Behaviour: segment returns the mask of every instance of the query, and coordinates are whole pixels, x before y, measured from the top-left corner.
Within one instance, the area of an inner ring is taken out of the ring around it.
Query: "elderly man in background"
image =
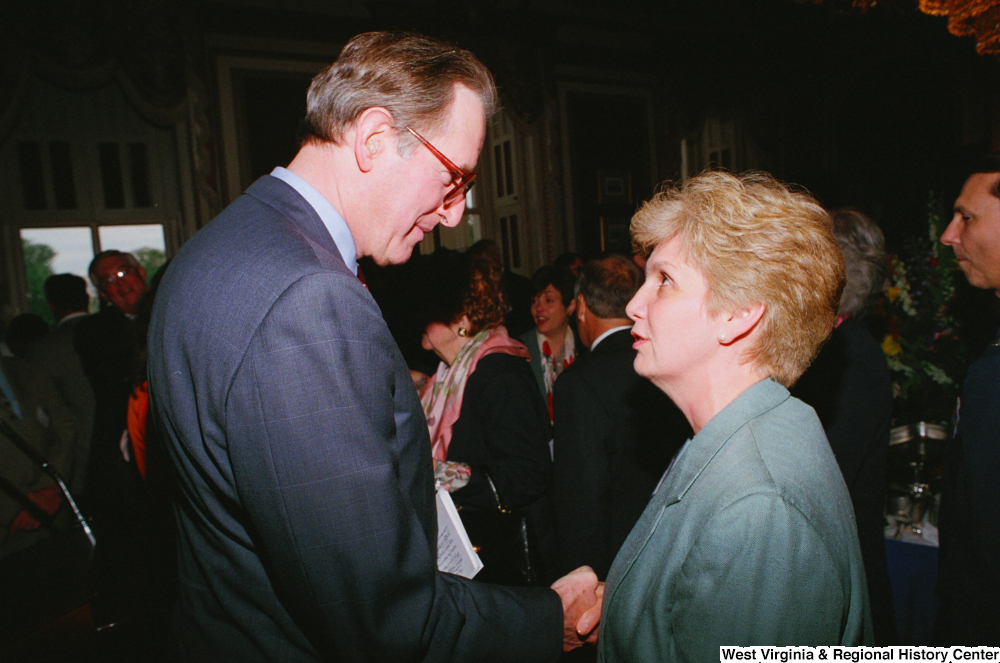
[[[85,482],[87,501],[98,515],[117,514],[131,482],[126,464],[119,450],[119,442],[126,428],[127,404],[131,389],[130,378],[135,369],[137,350],[133,319],[140,300],[146,289],[146,272],[133,255],[115,250],[106,250],[94,257],[89,268],[89,276],[104,303],[100,311],[79,321],[73,331],[74,345],[93,391],[95,402],[94,422]]]
[[[547,661],[582,641],[575,630],[579,615],[596,601],[596,577],[587,569],[556,582],[553,588],[505,588],[472,582],[436,570],[437,519],[428,428],[408,370],[373,299],[357,277],[356,259],[368,255],[381,265],[406,262],[418,242],[437,225],[457,226],[496,97],[492,76],[470,52],[419,35],[370,32],[350,40],[336,62],[315,77],[307,97],[307,136],[290,165],[262,178],[180,249],[159,288],[150,331],[149,380],[153,415],[174,462],[183,502],[177,507],[180,593],[175,625],[184,659],[209,661]]]
[[[591,350],[567,368],[554,385],[554,476],[553,491],[562,564],[565,571],[589,564],[603,581],[614,557],[648,503],[653,491],[673,455],[691,433],[690,426],[670,399],[634,370],[635,352],[631,333],[632,323],[624,309],[641,285],[645,276],[629,258],[615,255],[586,263],[582,268],[577,285],[576,312],[580,340]]]
[[[1000,500],[1000,339],[999,335],[969,369],[957,410],[955,433],[947,451],[939,517],[940,537],[938,588],[939,612],[935,629],[936,645],[1000,645],[1000,520],[996,512]],[[954,205],[954,217],[941,237],[941,242],[953,249],[959,265],[971,285],[1000,294],[1000,154],[994,153],[974,167]]]
[[[899,644],[894,612],[884,538],[884,514],[886,494],[886,470],[892,414],[892,383],[885,355],[865,324],[865,318],[881,296],[885,280],[886,266],[883,233],[875,223],[859,211],[844,209],[831,212],[834,233],[845,262],[846,282],[839,306],[836,327],[817,357],[792,389],[792,394],[814,408],[820,419],[849,491],[854,509],[869,592],[875,643],[881,646]]]

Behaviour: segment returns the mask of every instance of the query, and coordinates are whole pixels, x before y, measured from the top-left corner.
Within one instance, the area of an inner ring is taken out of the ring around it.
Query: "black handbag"
[[[476,575],[476,581],[513,586],[537,585],[539,581],[536,566],[532,560],[537,545],[530,529],[528,516],[524,513],[511,510],[505,507],[490,476],[486,472],[486,479],[496,503],[496,509],[480,509],[468,506],[459,507],[458,512],[471,542],[485,567]]]

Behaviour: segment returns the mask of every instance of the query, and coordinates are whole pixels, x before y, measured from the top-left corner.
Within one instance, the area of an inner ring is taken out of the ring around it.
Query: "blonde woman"
[[[648,256],[645,282],[626,309],[634,321],[635,369],[673,399],[696,433],[680,451],[611,567],[604,595],[599,651],[603,661],[715,661],[720,645],[870,645],[871,627],[866,585],[850,497],[815,412],[787,393],[832,330],[845,271],[827,213],[810,196],[792,191],[764,173],[737,176],[712,171],[657,195],[640,209],[632,221],[633,244]]]

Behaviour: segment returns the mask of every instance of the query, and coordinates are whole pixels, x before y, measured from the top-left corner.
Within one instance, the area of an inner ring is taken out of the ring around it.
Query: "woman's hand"
[[[410,369],[410,375],[416,389],[419,391],[421,390],[429,379],[428,375],[416,370]]]

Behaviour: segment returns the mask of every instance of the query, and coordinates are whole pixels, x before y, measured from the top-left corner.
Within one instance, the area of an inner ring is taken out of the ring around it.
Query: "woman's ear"
[[[457,329],[462,328],[466,329],[467,331],[471,331],[472,327],[471,322],[468,317],[464,312],[461,317],[454,323],[453,328],[457,330]]]
[[[719,338],[719,342],[724,345],[730,345],[734,342],[749,335],[760,321],[766,308],[765,303],[759,303],[747,308],[730,313],[724,313],[721,332]]]

